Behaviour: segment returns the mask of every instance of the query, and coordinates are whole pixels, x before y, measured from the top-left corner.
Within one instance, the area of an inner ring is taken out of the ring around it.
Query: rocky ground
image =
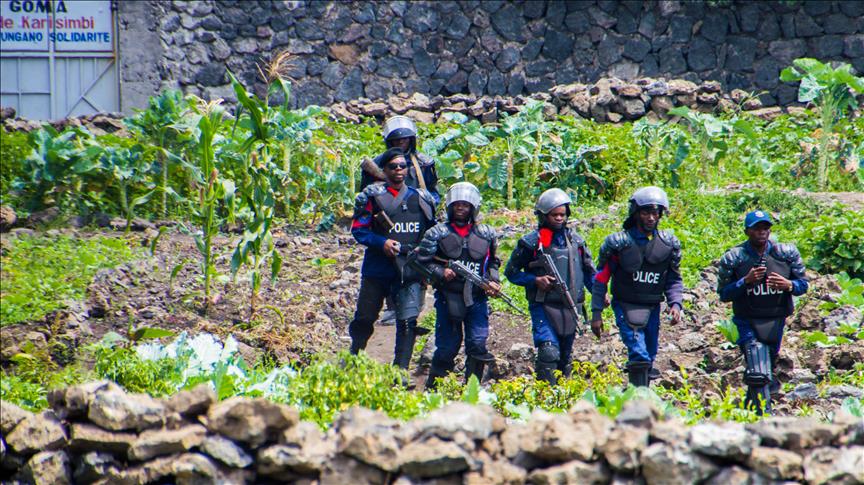
[[[205,315],[202,311],[203,298],[197,249],[192,238],[171,227],[158,241],[154,256],[147,249],[158,232],[153,225],[142,221],[128,237],[140,250],[140,258],[118,268],[99,272],[89,288],[86,302],[70,302],[68,309],[49,315],[44,321],[2,328],[2,360],[5,365],[26,341],[45,346],[50,342],[62,342],[67,349],[75,349],[112,331],[125,334],[130,322],[137,326],[153,326],[174,330],[205,331],[224,336],[232,333],[241,343],[241,352],[250,364],[267,354],[281,361],[305,361],[315,352],[334,352],[348,347],[347,325],[353,313],[363,252],[344,227],[322,235],[287,227],[276,231],[274,236],[285,263],[276,283],[263,283],[258,315],[250,320],[248,274],[241,272],[233,283],[228,272],[234,234],[216,237],[217,268],[222,274],[214,285],[211,308]],[[831,369],[845,371],[864,359],[864,341],[830,348],[808,347],[800,336],[800,330],[822,330],[832,335],[841,321],[860,322],[863,315],[852,307],[842,307],[824,316],[818,305],[835,298],[839,288],[833,278],[811,273],[811,292],[799,300],[795,314],[789,321],[779,364],[780,377],[790,392],[780,395],[776,410],[781,414],[792,413],[802,402],[824,414],[836,408],[845,396],[861,396],[862,389],[839,385],[817,390],[816,384],[825,379]],[[675,388],[682,383],[681,367],[688,371],[690,382],[705,400],[722,394],[728,386],[741,387],[742,358],[716,329],[716,322],[728,318],[728,305],[720,304],[715,293],[716,267],[705,268],[700,282],[685,293],[685,311],[682,323],[674,327],[663,320],[657,366],[662,373],[661,384]],[[487,374],[487,380],[531,373],[534,355],[528,317],[496,311],[492,313],[489,346],[498,359]],[[599,341],[589,334],[576,338],[574,357],[579,360],[622,366],[627,354],[609,314],[604,315],[610,328]],[[392,359],[393,326],[378,325],[367,350],[375,358],[385,363]],[[433,348],[431,337],[412,368],[416,384],[424,383]],[[508,212],[501,233],[510,238],[528,230],[525,217]],[[87,238],[100,231],[68,228],[59,230]],[[29,229],[16,229],[2,236],[2,245],[13,244],[15,236]],[[581,224],[591,226],[608,216],[600,215]],[[116,236],[123,234],[108,227],[100,232]],[[68,352],[56,356],[62,363],[73,356]],[[181,268],[172,282],[171,271],[180,264]],[[432,307],[431,290],[427,296],[427,309]]]

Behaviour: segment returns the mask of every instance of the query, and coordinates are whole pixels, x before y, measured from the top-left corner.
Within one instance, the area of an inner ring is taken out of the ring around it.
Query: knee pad
[[[560,351],[557,345],[552,342],[544,342],[539,346],[537,356],[538,361],[549,364],[553,364],[558,362],[560,358]]]

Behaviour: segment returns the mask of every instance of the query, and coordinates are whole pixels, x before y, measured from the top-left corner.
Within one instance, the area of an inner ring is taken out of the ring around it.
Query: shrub
[[[861,222],[864,218],[864,212],[845,211],[837,215],[824,215],[804,228],[804,240],[802,245],[810,256],[809,265],[813,269],[822,273],[828,273],[847,272],[851,277],[864,278],[864,226]]]

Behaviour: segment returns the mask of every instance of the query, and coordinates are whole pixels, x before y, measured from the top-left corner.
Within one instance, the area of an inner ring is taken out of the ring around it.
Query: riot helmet
[[[404,116],[394,116],[385,121],[383,129],[383,136],[386,141],[394,140],[402,138],[416,137],[417,133],[417,127],[413,120]]]
[[[478,214],[482,198],[477,187],[469,182],[459,182],[452,185],[448,190],[445,196],[445,204],[447,211],[448,220],[452,220],[453,218],[451,205],[456,202],[466,202],[472,207],[470,219],[474,220]]]
[[[647,207],[653,207],[659,209],[661,216],[665,213],[669,211],[669,206],[668,197],[664,190],[655,186],[646,186],[635,191],[629,200],[629,216],[633,216],[640,208]]]
[[[538,217],[542,217],[546,215],[552,210],[560,206],[565,205],[566,207],[568,218],[570,214],[570,205],[573,201],[568,194],[562,190],[557,188],[552,188],[543,192],[537,200],[535,207],[535,213]]]

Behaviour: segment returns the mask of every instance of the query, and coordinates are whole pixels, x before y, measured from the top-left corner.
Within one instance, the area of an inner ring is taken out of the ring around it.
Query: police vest
[[[444,237],[438,241],[438,252],[445,258],[449,260],[458,260],[480,277],[485,277],[485,265],[492,241],[484,238],[478,234],[473,226],[467,237],[464,238],[452,230]],[[473,285],[467,285],[463,278],[457,277],[441,286],[443,291],[462,295],[466,305],[472,305],[473,297],[483,290]]]
[[[373,232],[398,242],[403,245],[405,250],[415,247],[422,237],[424,230],[423,226],[424,214],[429,220],[433,220],[430,216],[431,208],[427,208],[421,199],[418,193],[403,186],[402,190],[397,196],[393,196],[389,190],[375,196],[374,199],[377,205],[386,215],[392,223],[392,227],[386,227],[378,216],[374,214]]]
[[[573,244],[568,234],[566,247],[546,247],[542,250],[551,256],[554,264],[560,274],[567,284],[569,291],[574,302],[579,303],[584,302],[584,278],[578,244]],[[556,291],[547,292],[540,290],[536,286],[525,289],[529,301],[560,304],[564,303],[562,296]],[[547,274],[542,264],[538,259],[528,264],[528,269],[536,276],[546,276]]]
[[[655,305],[663,300],[669,270],[672,260],[673,248],[665,242],[656,234],[645,246],[640,246],[634,241],[627,247],[619,252],[619,259],[617,267],[612,276],[612,295],[617,299],[625,302]]]
[[[755,285],[747,287],[745,295],[733,300],[733,313],[738,316],[754,318],[779,318],[788,316],[789,312],[791,294],[782,290],[769,288],[767,282],[764,280]],[[766,280],[768,274],[776,273],[790,280],[791,274],[791,266],[788,262],[778,259],[773,253],[774,247],[766,256],[765,262],[766,266]],[[736,280],[745,277],[750,270],[756,263],[755,258],[750,258],[738,266],[734,270]]]

